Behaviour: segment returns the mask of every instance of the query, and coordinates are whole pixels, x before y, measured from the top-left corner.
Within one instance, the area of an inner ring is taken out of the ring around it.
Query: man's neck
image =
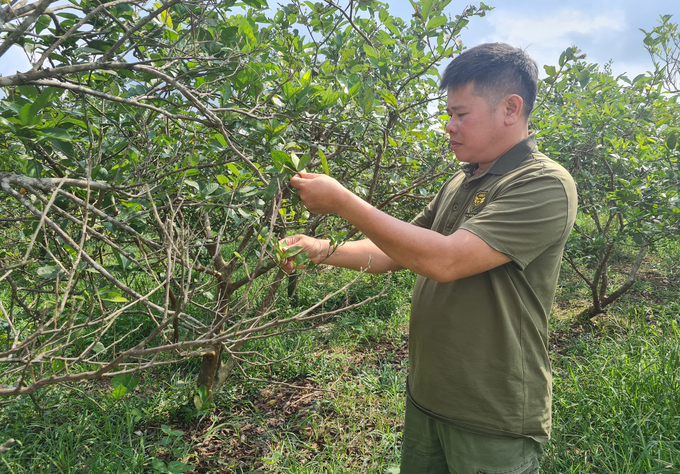
[[[519,133],[514,134],[509,136],[505,146],[500,154],[498,154],[494,160],[488,163],[479,164],[478,168],[474,171],[474,175],[477,175],[481,173],[493,163],[497,159],[502,156],[519,143],[530,136],[528,128],[528,124],[520,130]]]

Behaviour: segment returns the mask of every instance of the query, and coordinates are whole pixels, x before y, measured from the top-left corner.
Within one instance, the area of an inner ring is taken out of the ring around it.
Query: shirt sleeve
[[[411,224],[422,228],[431,229],[434,223],[434,218],[436,214],[436,210],[439,198],[439,192],[418,215],[410,222]]]
[[[439,206],[442,199],[442,195],[446,193],[449,186],[451,186],[454,181],[460,175],[456,174],[445,183],[438,192],[434,199],[428,203],[428,204],[410,223],[419,227],[430,229],[434,228],[436,214]]]
[[[496,250],[508,256],[522,270],[539,255],[552,246],[567,239],[575,216],[575,203],[571,201],[576,197],[566,188],[563,180],[551,175],[540,175],[520,180],[499,191],[479,213],[462,224],[460,228],[475,234]]]

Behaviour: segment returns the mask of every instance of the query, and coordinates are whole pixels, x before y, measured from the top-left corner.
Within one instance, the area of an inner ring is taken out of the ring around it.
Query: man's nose
[[[457,131],[457,125],[454,121],[452,117],[447,123],[445,127],[445,131],[450,134],[452,133],[456,133]]]

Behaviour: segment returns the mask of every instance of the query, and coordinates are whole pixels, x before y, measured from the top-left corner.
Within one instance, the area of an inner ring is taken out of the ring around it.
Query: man
[[[408,269],[418,273],[412,301],[409,342],[409,370],[401,473],[538,473],[541,444],[549,440],[551,417],[551,371],[548,350],[548,316],[552,305],[564,246],[575,221],[577,198],[573,179],[562,167],[540,153],[527,125],[537,92],[537,64],[522,51],[504,44],[482,44],[459,55],[448,65],[439,87],[447,93],[449,146],[464,168],[446,183],[433,201],[409,224],[377,210],[326,175],[304,174],[290,180],[311,213],[336,213],[356,226],[367,238],[331,249],[328,242],[298,235],[284,239],[287,246],[301,246],[314,262],[378,273]],[[281,267],[292,272],[292,262],[285,261]]]

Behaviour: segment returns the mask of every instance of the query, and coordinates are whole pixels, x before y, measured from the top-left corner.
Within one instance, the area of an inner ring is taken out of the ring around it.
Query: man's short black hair
[[[490,108],[495,108],[503,98],[511,94],[516,94],[523,98],[525,118],[528,118],[533,109],[537,93],[538,69],[536,62],[522,50],[503,43],[488,43],[477,46],[465,51],[451,61],[445,70],[440,85],[440,91],[456,90],[470,84],[474,84],[474,93],[485,98]]]

